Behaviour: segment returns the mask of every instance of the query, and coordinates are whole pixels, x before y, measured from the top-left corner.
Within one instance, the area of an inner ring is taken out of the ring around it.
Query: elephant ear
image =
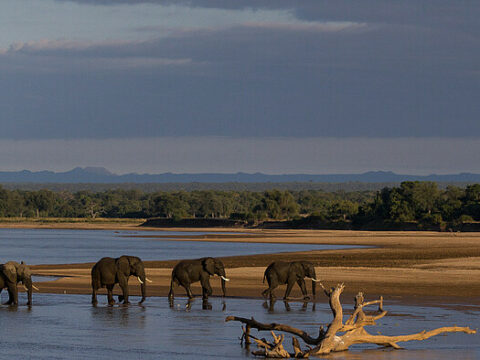
[[[29,267],[22,261],[17,267],[17,275],[18,281],[22,280],[22,282],[27,279],[31,277],[31,271]]]
[[[133,274],[141,274],[141,271],[144,266],[143,263],[140,258],[133,256],[131,257],[129,257],[130,273]]]
[[[315,276],[315,272],[314,268],[313,263],[312,263],[308,261],[304,261],[303,263],[302,261],[302,267],[303,265],[305,275],[310,277],[314,277]]]
[[[127,256],[121,256],[121,257],[116,259],[116,266],[118,270],[122,273],[126,275],[130,275],[130,263]]]
[[[16,267],[14,262],[8,262],[5,264],[3,264],[2,269],[2,271],[9,281],[16,284],[17,282],[17,267]]]
[[[209,257],[202,260],[202,265],[206,272],[210,274],[210,275],[214,275],[215,271],[215,261],[213,258]]]
[[[289,270],[289,274],[293,274],[298,278],[303,278],[305,273],[305,271],[302,263],[298,262],[292,262],[290,265]]]

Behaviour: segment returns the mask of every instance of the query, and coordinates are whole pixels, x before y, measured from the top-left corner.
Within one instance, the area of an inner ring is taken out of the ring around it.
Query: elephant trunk
[[[27,291],[28,301],[27,300],[27,305],[31,305],[32,304],[32,300],[33,286],[31,278],[30,278],[28,279],[27,279],[23,282],[25,287]]]
[[[144,271],[143,271],[138,274],[137,273],[137,278],[140,284],[141,290],[141,301],[138,303],[142,303],[145,301],[146,297],[146,276]]]
[[[223,295],[224,298],[226,295],[226,285],[225,287],[226,281],[225,282],[224,278],[221,279],[221,283]]]
[[[230,281],[228,280],[230,279],[226,278],[226,274],[224,269],[223,266],[217,272],[217,273],[221,278],[221,284],[223,295],[224,298],[226,295],[226,281]]]
[[[145,281],[142,285],[141,283],[141,291],[142,297],[140,303],[143,303],[145,301],[146,297],[146,286]]]
[[[316,273],[314,268],[313,265],[311,271],[310,275],[312,282],[312,293],[315,298],[316,292],[316,282],[320,282],[320,280],[317,280]]]

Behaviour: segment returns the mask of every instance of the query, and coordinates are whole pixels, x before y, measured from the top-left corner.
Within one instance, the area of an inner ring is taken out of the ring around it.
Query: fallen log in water
[[[322,286],[324,292],[329,298],[329,304],[333,314],[333,319],[326,329],[320,327],[318,337],[313,337],[304,331],[288,325],[274,323],[266,324],[256,321],[253,317],[250,319],[233,316],[228,316],[225,321],[237,321],[244,324],[242,340],[248,345],[253,338],[259,349],[253,352],[254,355],[270,358],[305,358],[329,354],[331,352],[344,351],[354,344],[369,343],[399,349],[398,342],[404,342],[416,340],[421,341],[442,333],[455,332],[462,332],[473,335],[476,331],[467,327],[442,327],[435,329],[407,335],[391,336],[369,334],[363,327],[375,324],[375,321],[385,316],[388,312],[383,309],[383,298],[368,302],[364,302],[364,294],[360,292],[355,297],[354,313],[343,324],[343,310],[340,300],[340,296],[344,289],[344,284],[340,284],[328,290]],[[284,335],[277,336],[273,330],[292,334],[296,337],[292,337],[293,353],[288,352],[283,348]],[[252,328],[262,331],[271,331],[273,342],[257,338],[249,334]],[[378,303],[378,314],[368,317],[364,312],[364,308]],[[303,340],[308,348],[303,351],[297,337]]]

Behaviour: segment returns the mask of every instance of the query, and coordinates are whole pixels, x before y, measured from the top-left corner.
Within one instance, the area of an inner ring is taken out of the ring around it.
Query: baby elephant
[[[168,296],[170,300],[174,298],[174,283],[178,284],[182,286],[186,289],[187,295],[190,299],[194,297],[191,291],[190,286],[191,284],[199,281],[201,282],[203,299],[207,299],[212,293],[212,289],[209,282],[209,277],[217,274],[222,278],[221,283],[224,297],[226,293],[225,282],[230,280],[226,276],[223,263],[220,260],[209,257],[205,258],[190,260],[183,260],[176,265],[172,271],[170,291]]]
[[[266,298],[269,294],[271,299],[274,298],[273,291],[278,285],[288,284],[287,285],[286,291],[283,299],[286,300],[290,294],[293,286],[295,282],[299,285],[305,300],[308,300],[307,292],[304,279],[306,277],[312,279],[312,293],[315,297],[315,290],[316,286],[315,282],[320,282],[316,278],[315,269],[312,263],[307,261],[300,261],[288,262],[278,261],[270,264],[266,269],[264,274],[263,283],[267,278],[269,288],[263,291],[262,294]]]

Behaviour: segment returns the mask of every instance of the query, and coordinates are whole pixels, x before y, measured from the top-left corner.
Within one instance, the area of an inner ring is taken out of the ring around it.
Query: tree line
[[[42,190],[31,191],[23,190],[8,190],[0,186],[0,217],[20,217],[111,218],[141,218],[162,217],[174,219],[195,218],[232,219],[253,222],[268,220],[279,220],[302,221],[306,219],[314,219],[321,223],[350,223],[355,227],[378,223],[406,223],[411,222],[427,225],[445,225],[473,221],[480,221],[480,184],[469,185],[465,187],[449,186],[442,189],[434,182],[413,182],[409,181],[393,187],[385,187],[379,191],[340,191],[328,192],[321,190],[304,190],[228,191],[209,190],[144,192],[140,190],[123,190],[119,189],[96,192],[83,190],[78,192]]]

